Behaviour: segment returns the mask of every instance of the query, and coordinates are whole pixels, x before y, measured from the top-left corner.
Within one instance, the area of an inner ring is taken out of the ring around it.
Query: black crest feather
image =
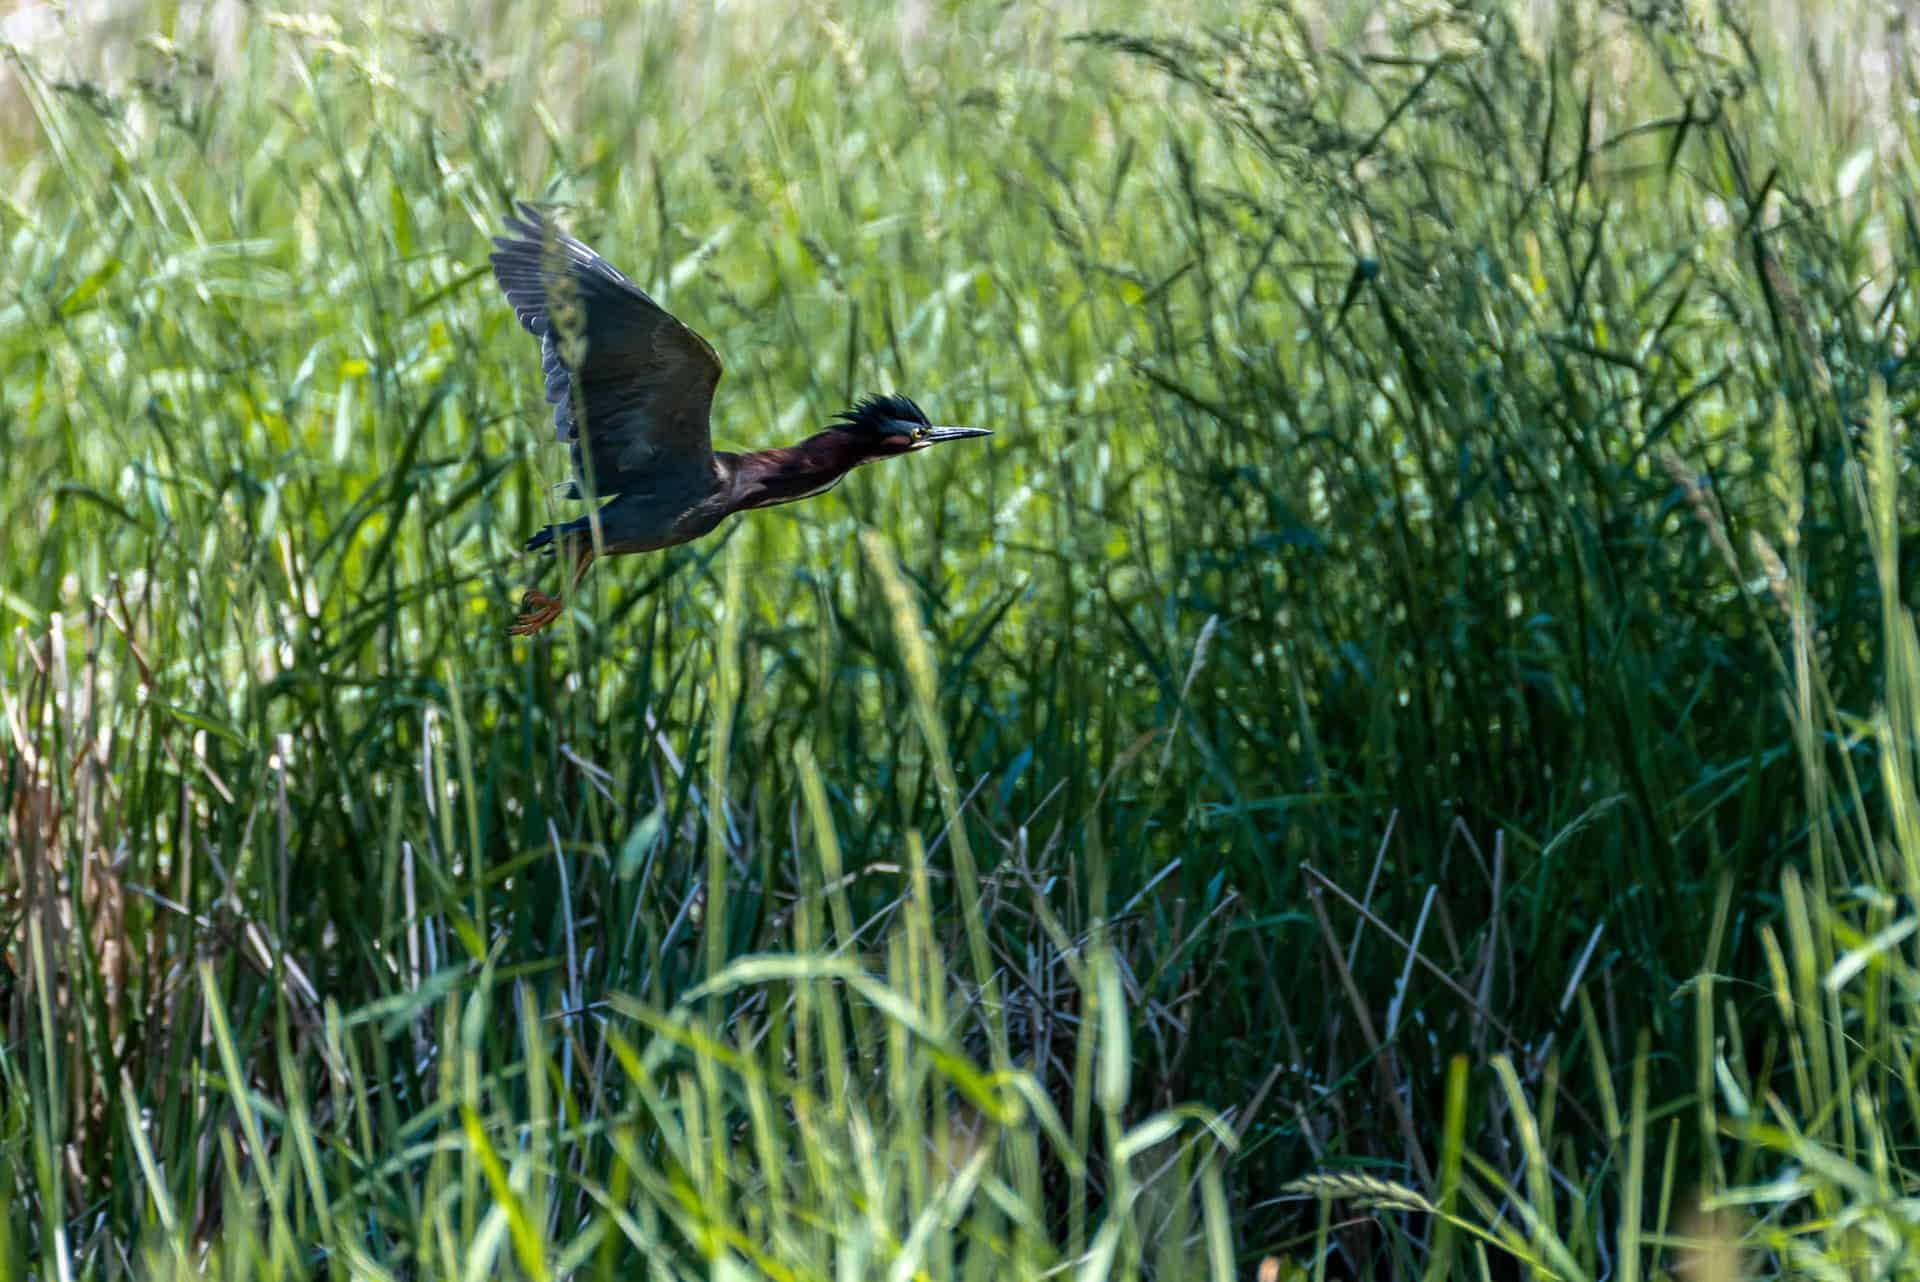
[[[914,401],[903,395],[878,395],[862,398],[851,408],[836,415],[836,419],[846,423],[853,430],[878,434],[885,431],[888,423],[897,422],[926,425],[931,422]]]

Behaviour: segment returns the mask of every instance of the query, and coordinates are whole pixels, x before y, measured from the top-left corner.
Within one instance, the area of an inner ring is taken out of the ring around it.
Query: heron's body
[[[713,349],[586,245],[556,230],[535,208],[522,204],[522,217],[505,220],[511,236],[495,238],[495,276],[524,327],[540,340],[547,398],[554,407],[557,436],[571,445],[575,476],[564,496],[605,500],[595,516],[548,526],[528,541],[527,549],[560,551],[570,557],[574,584],[595,556],[648,552],[701,538],[734,512],[792,502],[826,492],[859,464],[921,449],[945,440],[990,434],[981,429],[934,426],[911,400],[900,396],[871,397],[839,415],[837,423],[793,446],[738,454],[711,449],[709,430],[711,399],[723,368]],[[559,616],[563,601],[530,591],[514,633],[534,632]]]
[[[613,555],[649,552],[687,542],[711,532],[732,511],[727,502],[730,486],[719,476],[678,475],[662,477],[657,485],[613,496],[596,513],[600,527],[600,554]],[[584,517],[540,530],[526,545],[528,551],[546,550],[557,542],[591,547],[593,518]]]
[[[852,464],[843,464],[845,455],[858,449],[857,443],[840,441],[831,429],[815,438],[821,445],[759,451],[750,457],[716,450],[711,467],[703,472],[661,473],[609,500],[598,512],[602,530],[601,553],[607,555],[649,552],[687,542],[712,532],[730,513],[793,502],[825,493],[839,483]],[[584,517],[562,525],[546,527],[527,544],[528,550],[545,549],[557,537],[591,541],[591,520]],[[743,472],[742,458],[754,460]]]

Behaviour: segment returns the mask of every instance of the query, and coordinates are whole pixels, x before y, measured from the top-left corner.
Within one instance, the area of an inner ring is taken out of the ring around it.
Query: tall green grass
[[[1304,1065],[1275,1089],[1331,1098],[1254,1136],[1248,1161],[1276,1185],[1331,1157],[1430,1186],[1439,1171],[1451,1051],[1476,1063],[1476,1131],[1507,1114],[1506,1089],[1483,1065],[1502,1054],[1529,1089],[1542,1091],[1600,1035],[1610,1063],[1631,1064],[1640,1028],[1654,1033],[1650,1097],[1677,1101],[1709,1084],[1686,991],[1702,963],[1759,976],[1783,867],[1809,867],[1817,903],[1845,880],[1811,857],[1816,826],[1855,823],[1884,802],[1864,744],[1849,745],[1850,772],[1815,769],[1812,721],[1781,700],[1787,623],[1774,597],[1794,582],[1807,593],[1821,690],[1857,717],[1877,698],[1882,587],[1847,471],[1863,447],[1870,384],[1884,378],[1896,418],[1911,414],[1912,130],[1893,86],[1911,83],[1911,50],[1862,11],[1826,26],[1765,26],[1723,6],[1536,15],[1500,8],[1407,5],[1343,44],[1305,7],[1282,6],[1192,35],[1105,29],[1087,41],[1182,85],[1232,139],[1237,165],[1223,173],[1199,150],[1175,163],[1191,256],[1178,280],[1150,296],[1159,340],[1144,372],[1159,388],[1170,508],[1199,513],[1169,557],[1170,632],[1218,616],[1201,705],[1184,719],[1239,802],[1213,813],[1255,815],[1275,872],[1305,871],[1298,891],[1275,880],[1262,898],[1277,926],[1299,911],[1318,928],[1248,941],[1262,958],[1293,962],[1282,941],[1318,935],[1322,996],[1273,985],[1262,1012],[1294,1014],[1305,1035],[1269,1017],[1258,1058]],[[1608,1144],[1597,1083],[1565,1096],[1564,1118],[1584,1145]],[[1753,548],[1792,490],[1794,543],[1777,554]],[[1687,1130],[1683,1165],[1696,1169],[1712,1136]],[[1579,1021],[1582,982],[1600,1017]]]
[[[1683,1193],[1759,1187],[1773,1152],[1836,1154],[1898,1191],[1899,1093],[1861,1066],[1904,1054],[1895,1006],[1822,981],[1892,974],[1899,901],[1864,835],[1899,808],[1897,730],[1869,739],[1905,546],[1852,490],[1876,376],[1897,425],[1912,411],[1910,52],[1869,14],[1813,41],[1724,12],[1391,5],[1378,16],[1220,4],[1182,18],[1085,7],[552,10],[498,3],[472,14],[151,8],[8,55],[0,156],[14,181],[0,212],[0,527],[8,985],[0,987],[0,1255],[15,1272],[421,1273],[1223,1277],[1270,1253],[1312,1272],[1478,1273],[1513,1255],[1560,1276],[1665,1264]],[[529,565],[513,549],[558,511],[534,354],[485,275],[486,237],[515,197],[540,196],[720,349],[716,443],[752,447],[804,434],[861,391],[905,389],[943,419],[995,427],[992,443],[865,470],[825,498],[742,521],[690,548],[598,566],[567,621],[530,645],[503,636]],[[1344,1190],[1420,1213],[1373,1222],[1320,1201]],[[1771,1091],[1789,1104],[1793,1143],[1745,1125]],[[1771,1221],[1815,1249],[1850,1250],[1790,1206]]]
[[[1656,1050],[1643,1030],[1629,1064],[1612,1060],[1592,1001],[1580,997],[1587,1055],[1528,1093],[1508,1057],[1493,1061],[1504,1103],[1495,1135],[1467,1136],[1464,1056],[1450,1065],[1442,1179],[1433,1196],[1382,1178],[1330,1171],[1293,1181],[1291,1189],[1380,1216],[1394,1237],[1424,1219],[1425,1274],[1440,1277],[1462,1264],[1456,1243],[1465,1242],[1482,1277],[1496,1258],[1557,1278],[1688,1276],[1909,1277],[1917,1271],[1911,1095],[1920,1012],[1913,954],[1920,869],[1920,783],[1913,752],[1920,735],[1920,638],[1901,583],[1900,512],[1911,504],[1888,400],[1873,388],[1860,452],[1843,470],[1880,584],[1882,696],[1864,719],[1835,704],[1818,634],[1819,607],[1808,591],[1803,556],[1772,554],[1776,573],[1743,589],[1786,617],[1780,674],[1815,814],[1806,864],[1780,874],[1777,917],[1757,927],[1764,967],[1727,973],[1729,884],[1722,893],[1707,952],[1683,991],[1693,1045],[1667,1051],[1690,1062],[1698,1080],[1692,1094],[1661,1101],[1648,1091]],[[1781,502],[1754,549],[1801,548],[1802,497],[1789,473],[1775,492]],[[1555,1107],[1578,1073],[1602,1109],[1597,1127],[1557,1119]],[[1863,740],[1873,746],[1878,779],[1870,805],[1854,759]],[[1519,1175],[1489,1155],[1507,1145],[1520,1149]]]

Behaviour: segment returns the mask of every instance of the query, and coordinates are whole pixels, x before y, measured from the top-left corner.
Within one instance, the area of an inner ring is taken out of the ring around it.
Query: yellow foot
[[[525,636],[533,634],[558,618],[564,607],[564,600],[530,589],[524,595],[520,614],[508,631],[511,636]]]

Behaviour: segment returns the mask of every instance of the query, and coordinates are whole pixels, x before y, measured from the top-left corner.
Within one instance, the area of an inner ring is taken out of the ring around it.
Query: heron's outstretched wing
[[[709,343],[662,308],[591,248],[550,225],[536,208],[522,202],[520,218],[506,217],[507,236],[495,238],[491,261],[497,279],[524,327],[540,340],[548,401],[554,405],[558,439],[572,444],[574,468],[582,486],[605,496],[632,489],[640,478],[711,466],[710,406],[723,365]],[[584,436],[591,472],[581,457]]]

